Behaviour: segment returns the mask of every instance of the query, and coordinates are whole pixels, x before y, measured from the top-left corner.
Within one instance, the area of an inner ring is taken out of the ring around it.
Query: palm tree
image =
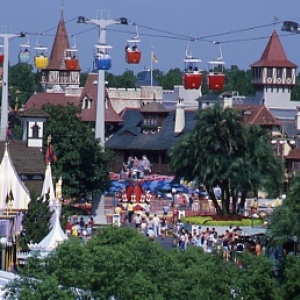
[[[219,214],[223,214],[236,213],[237,190],[242,188],[244,199],[248,191],[257,191],[259,187],[270,187],[272,182],[274,186],[280,187],[281,174],[282,168],[280,162],[275,157],[269,142],[269,138],[265,131],[256,126],[245,128],[242,122],[242,115],[232,108],[224,108],[219,104],[216,105],[199,111],[196,116],[196,124],[192,132],[182,138],[170,151],[171,161],[170,166],[176,175],[191,179],[200,178],[205,185],[212,199]],[[222,206],[219,206],[212,188],[218,184],[221,188],[222,192]],[[232,199],[232,207],[230,210],[230,203]]]

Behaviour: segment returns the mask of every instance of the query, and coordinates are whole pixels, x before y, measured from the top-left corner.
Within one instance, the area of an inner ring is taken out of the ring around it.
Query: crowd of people
[[[85,242],[92,237],[95,231],[94,226],[94,221],[92,216],[89,221],[87,222],[86,223],[83,217],[78,218],[78,215],[74,215],[70,218],[69,218],[65,227],[65,232],[68,237],[77,237],[81,238],[82,242],[86,243]]]
[[[140,160],[136,157],[130,156],[129,157],[126,164],[124,162],[123,167],[123,168],[121,172],[121,178],[124,179],[130,179],[135,181],[136,180],[144,178],[144,175],[147,174],[151,173],[151,164],[149,160],[144,154]]]

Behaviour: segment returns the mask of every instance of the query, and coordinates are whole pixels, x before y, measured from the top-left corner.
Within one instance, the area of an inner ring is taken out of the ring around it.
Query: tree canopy
[[[110,299],[113,295],[115,299],[126,300],[152,299],[159,300],[168,299],[185,300],[189,298],[194,299],[257,299],[266,300],[282,299],[272,274],[270,260],[265,257],[257,257],[247,254],[241,257],[243,268],[239,268],[236,264],[223,260],[221,253],[205,254],[199,247],[190,247],[185,251],[181,252],[176,249],[166,251],[156,242],[152,242],[132,228],[119,228],[111,226],[100,230],[98,234],[85,244],[81,244],[79,239],[72,239],[62,244],[42,262],[34,258],[30,259],[23,269],[19,269],[20,278],[10,285],[11,294],[23,300],[32,299],[32,293],[36,299],[75,299],[76,292],[74,288],[81,294],[81,299]]]
[[[245,127],[243,124],[242,115],[232,108],[223,108],[219,103],[213,107],[210,107],[203,110],[199,110],[195,117],[195,127],[191,132],[184,135],[171,149],[169,153],[171,158],[170,167],[178,177],[183,177],[188,180],[193,180],[197,179],[205,185],[213,200],[218,212],[224,214],[229,214],[230,199],[232,199],[232,207],[231,212],[235,214],[238,190],[243,191],[241,207],[243,207],[246,194],[251,191],[257,192],[259,188],[273,193],[278,193],[282,184],[282,163],[275,156],[269,141],[270,138],[266,132],[257,126],[253,126]],[[217,204],[213,189],[218,184],[222,190],[222,205]]]
[[[107,175],[108,170],[108,166],[112,158],[112,154],[109,150],[103,151],[99,143],[99,140],[95,140],[94,133],[91,128],[80,120],[80,108],[67,103],[67,106],[60,106],[47,105],[43,108],[50,116],[47,121],[47,125],[44,136],[46,145],[47,136],[51,135],[53,147],[58,158],[57,162],[53,166],[53,172],[56,178],[62,177],[64,182],[63,187],[63,194],[74,196],[102,193],[108,189],[109,185],[109,179]]]

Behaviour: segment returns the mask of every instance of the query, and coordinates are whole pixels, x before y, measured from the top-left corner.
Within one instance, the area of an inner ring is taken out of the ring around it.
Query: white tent
[[[59,214],[60,216],[61,208],[61,204],[58,199],[56,199],[53,185],[53,181],[52,177],[51,166],[49,163],[46,167],[43,185],[42,192],[41,196],[44,202],[46,200],[46,196],[49,195],[49,205],[50,211],[55,211],[58,207],[59,209]],[[55,214],[54,212],[51,219],[51,227],[53,227],[56,219]]]
[[[29,191],[25,186],[18,175],[14,167],[8,152],[7,146],[6,146],[2,160],[0,166],[0,210],[10,209],[21,210],[26,210],[30,201]],[[11,201],[7,200],[11,197]]]
[[[68,238],[62,229],[61,226],[59,218],[59,208],[57,208],[54,215],[55,215],[55,221],[54,225],[49,233],[42,241],[37,244],[28,244],[29,249],[32,251],[40,251],[42,256],[44,256],[55,249],[58,245],[59,244],[68,239]]]

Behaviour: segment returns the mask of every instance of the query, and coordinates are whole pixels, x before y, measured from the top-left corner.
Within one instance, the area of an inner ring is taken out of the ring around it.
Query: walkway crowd
[[[85,242],[92,237],[95,232],[94,225],[95,224],[93,218],[91,217],[89,221],[85,222],[84,218],[82,217],[79,219],[77,215],[74,215],[70,218],[69,218],[67,223],[65,227],[65,232],[68,237],[77,237],[81,238],[82,242]]]

